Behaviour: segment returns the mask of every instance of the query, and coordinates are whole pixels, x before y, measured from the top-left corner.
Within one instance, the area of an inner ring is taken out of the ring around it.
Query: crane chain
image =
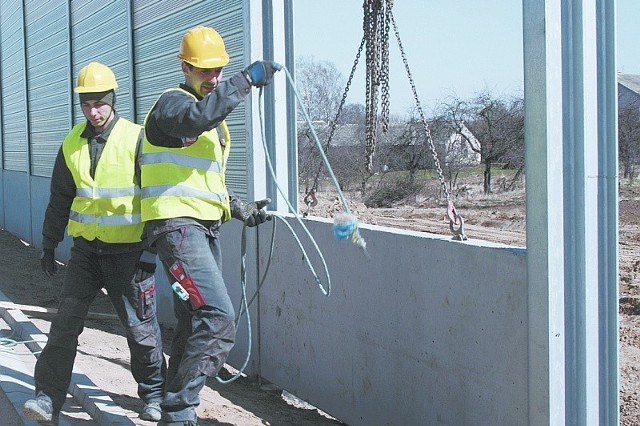
[[[407,57],[403,47],[395,20],[392,14],[390,14],[390,19],[393,26],[398,45],[411,87],[419,114],[424,128],[430,151],[432,155],[443,193],[447,201],[451,203],[451,195],[447,187],[437,153],[426,118],[423,111],[417,92],[415,85],[408,63]]]
[[[366,42],[366,86],[365,115],[366,130],[365,167],[370,174],[373,172],[373,157],[375,153],[377,143],[378,111],[378,97],[379,89],[381,94],[380,115],[383,135],[388,135],[389,129],[390,106],[389,83],[389,40],[391,16],[391,11],[393,4],[393,0],[365,0],[363,4],[364,13],[363,26]]]
[[[359,47],[347,82],[342,97],[341,101],[333,120],[330,124],[330,126],[328,138],[324,148],[325,155],[327,154],[339,120],[347,98],[349,90],[363,50],[365,43],[365,37],[363,37]],[[320,175],[324,164],[321,161],[316,173],[311,191],[317,191],[317,187]]]
[[[389,131],[390,101],[389,84],[389,61],[390,63],[389,46],[390,23],[391,17],[391,9],[393,4],[393,0],[387,0],[387,6],[384,15],[384,29],[382,35],[383,39],[381,45],[382,50],[381,59],[381,114],[383,134],[387,135]]]
[[[378,54],[377,49],[379,45],[378,40],[377,22],[378,12],[380,8],[381,0],[366,0],[363,4],[364,11],[363,26],[363,30],[366,42],[366,54],[365,123],[366,140],[365,145],[365,168],[370,175],[373,171],[373,156],[377,140],[377,91],[379,80],[377,61]]]

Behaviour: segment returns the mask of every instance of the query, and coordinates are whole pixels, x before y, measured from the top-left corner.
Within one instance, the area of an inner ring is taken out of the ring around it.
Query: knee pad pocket
[[[155,277],[151,276],[145,280],[134,284],[137,292],[137,296],[134,302],[137,316],[140,321],[145,321],[155,316],[156,307],[155,306],[155,294],[156,288]]]

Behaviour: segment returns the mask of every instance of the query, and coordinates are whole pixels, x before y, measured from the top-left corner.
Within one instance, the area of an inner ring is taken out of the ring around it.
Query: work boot
[[[45,395],[40,395],[33,399],[27,400],[23,407],[23,414],[25,418],[38,421],[40,424],[47,425],[58,425],[59,417],[59,413],[54,413],[51,399]]]
[[[140,419],[145,420],[157,422],[161,420],[161,410],[159,402],[150,402],[145,405],[139,417]]]

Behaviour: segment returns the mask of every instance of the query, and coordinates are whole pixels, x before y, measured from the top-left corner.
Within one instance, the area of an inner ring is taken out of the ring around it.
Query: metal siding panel
[[[130,51],[129,40],[129,1],[119,0],[108,2],[93,0],[71,0],[71,9],[72,43],[74,69],[73,76],[77,75],[81,68],[90,62],[97,61],[109,66],[115,74],[118,83],[116,109],[121,116],[133,120],[133,100],[129,82],[131,78],[129,70]],[[74,101],[74,107],[76,122],[85,120],[76,97]]]
[[[3,167],[3,162],[4,130],[3,98],[3,94],[2,63],[2,59],[4,54],[3,49],[2,30],[5,20],[2,13],[1,14],[2,8],[0,4],[0,169],[4,168]],[[3,201],[0,197],[0,215],[2,215]],[[4,221],[3,216],[0,222],[0,226],[4,226]],[[0,171],[0,180],[2,175],[1,170]]]
[[[28,174],[21,171],[4,171],[3,176],[2,196],[4,203],[4,215],[5,229],[24,240],[29,242],[33,241],[31,231],[31,213],[32,215],[30,188],[29,183],[30,178]]]
[[[6,230],[7,229],[5,217],[5,206],[9,200],[7,200],[4,196],[5,191],[4,190],[5,185],[4,182],[5,180],[3,171],[0,171],[0,194],[2,194],[2,197],[0,197],[0,227],[1,227]]]
[[[199,24],[213,27],[223,36],[226,48],[230,56],[230,64],[225,67],[224,74],[228,77],[246,67],[244,47],[244,2],[240,0],[216,1],[214,9],[211,2],[203,1],[170,1],[134,0],[133,17],[135,64],[137,110],[135,119],[142,124],[147,113],[157,98],[163,91],[184,81],[177,56],[182,36],[190,28]],[[227,118],[231,133],[232,147],[227,170],[227,185],[240,196],[247,197],[247,174],[245,104],[241,103]]]
[[[50,177],[59,147],[69,129],[71,119],[68,104],[70,99],[69,88],[70,73],[68,55],[68,40],[66,5],[66,0],[51,0],[45,3],[38,0],[25,1],[26,45],[28,56],[27,76],[29,91],[28,103],[31,151],[31,170],[33,175]]]
[[[246,138],[247,132],[245,120],[245,106],[243,102],[226,118],[228,123],[231,136],[231,151],[227,167],[226,182],[229,189],[245,199],[248,193],[247,170],[248,163]]]
[[[3,0],[0,4],[0,14],[3,18],[0,34],[0,46],[2,46],[2,60],[0,67],[1,84],[3,92],[3,167],[8,170],[28,172],[27,151],[27,133],[24,68],[23,11],[22,2]]]

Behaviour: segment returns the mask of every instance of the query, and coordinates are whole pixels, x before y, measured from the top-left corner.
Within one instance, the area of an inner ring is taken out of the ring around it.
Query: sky
[[[522,0],[395,0],[392,9],[402,44],[423,110],[428,115],[438,102],[451,95],[464,99],[470,98],[485,90],[499,97],[523,96]],[[363,35],[362,24],[362,0],[294,0],[294,46],[296,58],[305,57],[333,63],[346,81],[349,76]],[[617,0],[617,66],[619,73],[640,74],[640,51],[638,47],[640,40],[640,0]],[[390,36],[390,109],[393,114],[403,115],[416,104],[394,32]],[[346,103],[365,103],[365,62],[364,53],[359,62]]]

